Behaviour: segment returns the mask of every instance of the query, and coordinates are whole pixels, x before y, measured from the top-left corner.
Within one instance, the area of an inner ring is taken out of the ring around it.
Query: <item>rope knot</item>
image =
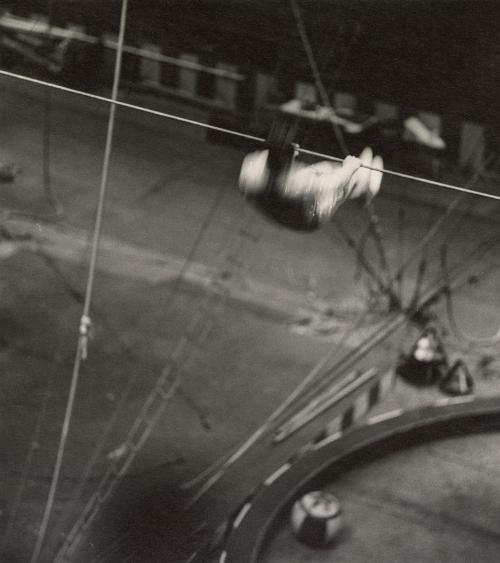
[[[80,322],[79,332],[80,338],[81,352],[81,356],[83,360],[87,360],[88,344],[88,340],[90,335],[91,329],[91,318],[87,315],[82,315]]]

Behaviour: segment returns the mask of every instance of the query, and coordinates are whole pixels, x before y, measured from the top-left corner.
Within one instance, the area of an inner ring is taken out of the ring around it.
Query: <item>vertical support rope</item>
[[[292,10],[296,23],[297,27],[309,64],[322,104],[331,110],[334,110],[330,101],[329,96],[321,76],[304,23],[299,6],[296,0],[290,0]],[[341,150],[345,156],[350,154],[339,126],[333,119],[331,123],[338,143]]]
[[[51,167],[51,135],[52,95],[52,90],[47,88],[44,105],[43,122],[43,139],[42,162],[43,184],[43,188],[45,196],[50,205],[54,210],[57,217],[60,218],[64,216],[64,209],[52,184]]]
[[[43,116],[43,146],[42,159],[43,187],[45,195],[49,203],[53,208],[57,217],[62,217],[64,214],[64,209],[52,185],[51,170],[51,139],[52,117],[52,90],[46,87]],[[50,38],[50,32],[52,27],[53,15],[53,6],[54,0],[49,0],[48,11],[48,23],[45,38]]]
[[[126,23],[128,0],[122,0],[119,36],[115,62],[112,93],[102,171],[97,209],[93,235],[92,249],[84,303],[80,326],[80,332],[64,420],[62,427],[60,440],[48,497],[34,550],[31,559],[31,563],[38,563],[53,507],[67,438],[70,425],[82,359],[86,359],[88,330],[90,321],[89,313],[90,309],[97,258],[105,197],[108,180],[114,130],[116,107],[115,101],[117,100],[121,69],[121,65]]]
[[[322,104],[335,113],[326,88],[322,79],[319,69],[305,25],[302,17],[300,8],[297,0],[289,0],[296,23],[315,83]],[[386,254],[377,216],[372,205],[366,207],[369,219],[369,227],[367,234],[373,236],[380,258],[382,270],[391,276],[388,270]],[[340,127],[336,121],[334,114],[334,119],[330,120],[339,146],[345,156],[349,154],[349,151]],[[392,287],[392,282],[385,293],[389,296],[391,306],[399,306],[398,302]],[[358,259],[362,252],[358,252]]]
[[[87,286],[83,311],[83,316],[88,316],[90,308],[97,257],[105,197],[108,180],[114,130],[116,107],[115,103],[117,99],[120,79],[122,55],[124,42],[127,8],[128,0],[122,0],[122,8],[120,24],[120,29],[116,54],[112,92],[106,142],[103,163],[99,195],[92,247]]]

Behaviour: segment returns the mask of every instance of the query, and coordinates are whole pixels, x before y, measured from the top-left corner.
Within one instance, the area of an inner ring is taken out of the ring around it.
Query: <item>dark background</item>
[[[500,47],[498,39],[500,28],[500,6],[497,2],[392,0],[364,1],[302,0],[300,4],[312,43],[326,83],[361,97],[377,98],[425,110],[454,114],[479,121],[497,119],[500,113],[497,84],[500,78]],[[311,80],[310,74],[289,4],[286,0],[170,0],[166,2],[147,0],[131,0],[128,21],[128,42],[160,41],[166,53],[174,54],[180,50],[193,49],[208,61],[213,58],[279,74],[284,89],[296,79]],[[21,14],[52,11],[54,23],[83,23],[91,33],[116,30],[120,1],[23,0],[3,3]]]

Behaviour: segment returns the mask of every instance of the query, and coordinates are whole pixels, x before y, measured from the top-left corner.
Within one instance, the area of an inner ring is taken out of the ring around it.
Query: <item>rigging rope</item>
[[[47,531],[48,525],[52,512],[70,424],[73,410],[80,370],[81,361],[86,359],[88,334],[90,327],[90,309],[100,235],[105,195],[107,187],[114,129],[116,106],[121,69],[122,48],[124,41],[128,0],[122,0],[118,46],[115,62],[114,74],[111,103],[108,121],[108,127],[97,209],[89,270],[82,316],[80,323],[80,336],[78,342],[73,371],[59,445],[48,497],[39,530],[36,544],[31,559],[31,563],[38,562]]]
[[[265,144],[266,139],[245,133],[217,126],[165,112],[138,105],[112,99],[102,96],[64,86],[4,70],[0,70],[1,75],[45,87],[77,95],[98,101],[168,119],[224,133],[230,135]],[[477,191],[456,185],[433,180],[384,168],[380,169],[362,164],[361,167],[393,176],[418,182],[437,187],[461,192],[493,200],[500,201],[500,195],[493,194]],[[319,152],[297,147],[299,153],[339,163],[344,162],[342,158]]]
[[[321,102],[324,106],[331,110],[335,113],[330,102],[329,97],[320,74],[319,68],[315,58],[301,14],[299,7],[296,0],[291,0],[291,7],[301,39],[305,51],[308,59],[309,65],[313,75],[316,87],[320,96]],[[331,120],[336,139],[341,149],[346,157],[349,152],[340,128],[338,124],[335,120]]]
[[[310,42],[297,0],[290,0],[290,4],[308,61],[312,73],[314,78],[315,86],[319,94],[322,105],[330,110],[335,118],[335,111],[330,101],[328,93],[320,74],[319,67]],[[356,253],[359,265],[364,267],[363,260],[363,245],[371,234],[373,236],[380,260],[382,270],[390,275],[388,268],[388,264],[378,217],[376,215],[373,202],[365,207],[369,221],[369,225],[365,235],[362,236],[357,246],[351,244],[350,237],[346,231],[342,233],[344,240]],[[345,157],[350,153],[347,144],[340,128],[334,118],[330,120],[338,144]],[[393,306],[398,303],[391,285],[388,285],[384,292]]]
[[[61,516],[57,528],[61,529],[71,514],[71,510],[80,498],[84,487],[92,473],[93,467],[102,453],[113,426],[116,422],[120,413],[129,397],[130,393],[141,372],[135,370],[123,388],[121,396],[97,443],[66,507]],[[166,300],[160,300],[158,306],[168,311],[172,306],[175,298],[179,292],[182,282],[188,269],[192,264],[194,257],[200,246],[201,241],[221,204],[227,187],[223,185],[217,193],[209,209],[185,259]],[[113,330],[114,336],[117,340],[128,361],[139,362],[130,349],[114,327],[108,324],[108,328]],[[55,561],[61,560],[65,547],[65,543],[60,551]],[[158,381],[165,368],[165,366],[155,381],[154,390],[158,385]],[[180,392],[180,386],[176,390]]]
[[[432,281],[423,292],[418,291],[415,302],[405,310],[391,316],[366,338],[355,352],[343,355],[336,363],[321,374],[322,369],[326,365],[329,355],[322,359],[311,371],[308,375],[249,438],[229,453],[222,456],[202,472],[189,481],[185,482],[182,488],[189,489],[204,481],[203,485],[197,490],[186,508],[190,508],[216,484],[219,480],[223,478],[227,470],[237,461],[273,427],[275,421],[288,411],[299,397],[303,397],[305,392],[313,391],[315,395],[328,385],[328,377],[350,368],[374,346],[396,330],[411,316],[417,313],[424,307],[432,304],[442,293],[446,293],[451,286],[451,276],[456,284],[466,265],[479,261],[492,246],[498,242],[498,236],[480,242],[456,264],[446,272],[447,278],[442,274]],[[312,383],[314,388],[308,388]],[[318,380],[313,380],[319,375]]]
[[[345,330],[339,341],[339,345],[332,349],[318,361],[298,385],[252,434],[252,435],[228,454],[224,454],[203,471],[182,485],[183,489],[190,489],[207,478],[206,483],[193,495],[186,508],[190,507],[195,503],[219,480],[223,477],[224,473],[263,437],[273,429],[275,424],[286,412],[314,383],[316,378],[320,375],[334,355],[360,321],[365,316],[365,311],[353,325]]]
[[[207,317],[209,310],[215,311],[217,306],[224,303],[228,289],[222,286],[220,274],[229,272],[228,268],[235,267],[232,257],[233,252],[238,253],[243,241],[243,237],[248,234],[248,230],[255,217],[255,211],[251,210],[238,236],[227,236],[227,242],[220,254],[221,261],[220,268],[215,268],[211,282],[214,286],[214,292],[206,291],[204,297],[193,307],[196,311],[183,334],[177,342],[145,403],[123,443],[132,445],[125,457],[109,465],[97,488],[86,504],[78,519],[67,536],[65,541],[56,557],[55,562],[66,561],[81,540],[83,534],[97,515],[103,504],[117,485],[155,427],[166,404],[173,394],[168,396],[161,394],[162,402],[156,408],[152,408],[152,399],[156,400],[160,391],[171,376],[175,376],[175,387],[172,391],[177,391],[181,383],[185,366],[196,352],[196,347],[201,345],[210,329],[211,320]],[[198,233],[181,273],[177,276],[174,293],[180,285],[205,232],[209,225],[226,192],[227,186],[223,186],[219,191],[201,229]],[[237,230],[241,225],[242,221],[239,217],[232,230]]]
[[[47,199],[49,203],[54,210],[54,214],[47,217],[53,216],[57,219],[63,218],[64,214],[64,208],[58,197],[57,193],[52,184],[51,167],[51,130],[52,100],[52,92],[47,89],[44,107],[43,128],[43,147],[42,160],[43,182],[43,188]]]
[[[52,185],[51,168],[51,141],[52,113],[53,109],[52,104],[52,91],[47,88],[45,99],[43,119],[43,152],[42,156],[43,184],[44,191],[49,203],[53,208],[58,219],[64,215],[64,209],[57,196],[57,194]],[[50,31],[52,26],[53,14],[53,4],[54,0],[50,0],[49,4],[47,28],[45,37],[50,37]]]
[[[461,193],[452,200],[444,212],[432,225],[416,246],[401,264],[389,282],[389,284],[401,277],[408,268],[413,262],[415,257],[419,254],[426,245],[428,245],[438,232],[446,225],[447,221],[455,210],[464,200],[465,194]],[[472,189],[479,181],[484,174],[488,165],[492,162],[494,157],[488,157],[484,162],[475,172],[466,185],[467,189]]]

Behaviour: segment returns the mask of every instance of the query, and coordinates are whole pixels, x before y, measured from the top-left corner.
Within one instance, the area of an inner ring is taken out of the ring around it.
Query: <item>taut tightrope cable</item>
[[[442,188],[448,189],[482,197],[495,200],[500,201],[500,195],[493,194],[477,191],[464,187],[437,181],[405,173],[395,171],[384,168],[380,169],[362,164],[361,167],[380,172],[397,177],[431,185]],[[304,149],[298,149],[301,153],[338,162],[342,162],[343,159],[326,154]]]
[[[0,74],[12,78],[60,91],[103,102],[149,114],[164,118],[229,134],[258,142],[265,142],[265,139],[240,132],[212,125],[176,115],[126,102],[111,99],[107,97],[79,90],[58,84],[34,78],[4,70],[0,70]]]
[[[137,105],[78,90],[57,84],[3,70],[0,70],[1,75],[61,91],[73,94],[133,110],[184,123],[224,133],[260,143],[267,142],[264,138],[225,128],[220,127],[161,111],[152,109]],[[386,168],[380,169],[373,167],[362,165],[362,167],[394,176],[423,183],[437,187],[453,190],[494,200],[500,201],[500,195],[486,193],[447,183],[441,182],[387,169]],[[336,162],[343,162],[342,158],[298,147],[298,152],[304,154]]]

